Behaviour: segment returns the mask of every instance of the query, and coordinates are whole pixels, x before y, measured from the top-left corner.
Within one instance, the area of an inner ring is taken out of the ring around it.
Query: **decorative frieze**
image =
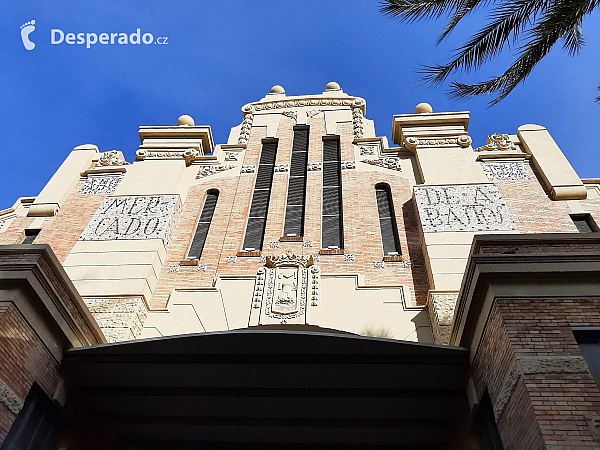
[[[99,166],[108,166],[123,165],[127,165],[131,164],[125,161],[122,151],[112,150],[105,152],[101,153],[100,157],[97,164]]]
[[[342,161],[341,164],[341,170],[355,169],[356,168],[355,163],[355,161]]]
[[[240,131],[239,139],[238,140],[238,144],[242,145],[246,145],[250,136],[251,129],[254,116],[251,112],[245,114]],[[244,111],[244,109],[241,110]]]
[[[198,264],[196,267],[198,272],[206,272],[207,270],[207,264]]]
[[[413,137],[407,137],[404,141],[404,147],[412,151],[413,151],[419,146],[425,146],[423,147],[432,146],[439,146],[458,145],[463,148],[467,147],[471,145],[472,141],[471,137],[467,135],[459,135],[461,136],[443,138],[421,139]]]
[[[198,175],[197,173],[196,179],[200,179],[228,170],[232,169],[236,167],[235,165],[211,165],[209,166],[202,166],[199,170]]]
[[[238,160],[237,153],[235,152],[225,152],[225,161],[236,161]]]
[[[241,169],[241,173],[244,174],[254,173],[255,171],[255,166],[253,165],[242,165]]]
[[[278,267],[291,266],[308,267],[313,265],[313,257],[309,255],[309,256],[298,255],[288,250],[284,255],[276,256],[267,256],[266,263],[267,267]]]
[[[117,175],[88,176],[88,177],[79,191],[79,194],[83,195],[96,194],[113,194],[123,178],[122,174]]]
[[[288,172],[289,168],[289,165],[287,164],[276,164],[273,171],[281,173],[282,172]]]
[[[489,181],[500,180],[523,180],[534,179],[534,177],[530,170],[528,170],[528,164],[524,162],[482,162],[482,168]]]
[[[400,158],[386,157],[388,158],[370,159],[366,159],[359,161],[368,164],[373,165],[392,170],[398,171],[402,171]]]
[[[355,262],[355,254],[344,254],[344,261],[347,262]]]
[[[307,117],[309,118],[313,118],[317,116],[322,113],[323,113],[323,111],[319,109],[315,110],[308,110],[307,113]]]
[[[422,227],[424,232],[503,230],[512,230],[516,228],[514,221],[496,186],[492,184],[479,184],[477,185],[435,186],[428,187],[414,187],[414,194]]]
[[[197,157],[201,155],[200,151],[196,148],[190,148],[174,150],[140,148],[136,153],[136,160],[155,159],[161,159],[184,158],[186,165],[190,165]]]
[[[367,146],[361,146],[359,150],[360,150],[360,154],[361,156],[368,155],[375,155],[377,152],[377,146],[371,145]]]
[[[363,111],[360,107],[356,107],[352,109],[353,125],[353,135],[354,139],[358,139],[362,138],[364,134],[363,119]]]
[[[94,241],[128,239],[162,239],[164,243],[168,245],[174,225],[181,207],[181,203],[178,195],[157,195],[153,196],[131,196],[109,197],[104,200],[86,227],[79,239],[83,241]]]
[[[236,263],[237,261],[237,256],[235,255],[233,256],[227,256],[227,263]]]
[[[307,170],[310,171],[317,171],[321,170],[322,166],[321,162],[316,162],[314,163],[309,163],[307,166]]]
[[[279,248],[280,242],[278,241],[271,241],[269,244],[269,248],[273,249],[278,248]]]
[[[297,122],[297,112],[295,111],[285,111],[281,113],[283,115],[290,118],[296,122]]]
[[[313,244],[312,241],[308,240],[309,241],[303,241],[303,247],[306,248],[312,248]]]
[[[374,261],[374,268],[377,269],[383,269],[385,268],[385,264],[384,261]]]
[[[520,151],[515,144],[510,138],[509,134],[500,134],[496,133],[488,136],[485,145],[474,149],[475,152],[488,151]]]

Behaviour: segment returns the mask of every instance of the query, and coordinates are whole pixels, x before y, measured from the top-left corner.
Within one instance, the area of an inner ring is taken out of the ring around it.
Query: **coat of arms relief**
[[[265,266],[258,268],[252,304],[252,309],[260,309],[260,318],[258,322],[263,325],[292,323],[297,324],[306,324],[307,305],[314,307],[318,306],[318,295],[320,276],[320,270],[314,263],[312,256],[301,256],[289,251],[281,256],[267,256]]]

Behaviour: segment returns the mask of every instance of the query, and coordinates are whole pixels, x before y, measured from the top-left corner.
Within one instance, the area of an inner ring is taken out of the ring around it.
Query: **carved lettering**
[[[512,217],[500,195],[498,189],[492,184],[445,186],[431,187],[415,187],[414,194],[424,232],[452,231],[512,230],[516,228]]]

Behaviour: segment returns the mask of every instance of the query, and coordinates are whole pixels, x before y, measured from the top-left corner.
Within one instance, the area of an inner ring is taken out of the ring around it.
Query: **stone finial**
[[[324,91],[328,91],[341,90],[341,89],[340,85],[336,82],[333,81],[326,84]]]
[[[195,125],[194,121],[192,117],[186,114],[180,116],[177,120],[177,125],[180,126],[193,126]]]
[[[429,113],[433,112],[430,104],[423,102],[424,103],[419,103],[415,108],[414,113],[417,114],[425,113]]]
[[[271,94],[285,94],[285,91],[283,87],[279,85],[275,85],[271,88],[270,93]]]

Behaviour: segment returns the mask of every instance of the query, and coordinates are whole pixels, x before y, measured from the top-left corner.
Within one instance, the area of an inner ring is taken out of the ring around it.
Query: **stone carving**
[[[240,131],[240,135],[238,140],[238,144],[242,145],[246,145],[250,136],[251,129],[254,116],[252,113],[247,113],[244,117]]]
[[[357,107],[352,109],[353,123],[353,135],[354,139],[358,139],[362,138],[364,134],[363,120],[363,112],[361,108]]]
[[[412,268],[412,261],[409,259],[405,259],[401,262],[403,262],[403,267],[406,268]]]
[[[303,241],[303,247],[306,248],[311,248],[313,245],[312,241]]]
[[[2,404],[10,411],[14,414],[17,415],[24,405],[24,400],[19,397],[4,381],[0,380],[0,403]]]
[[[297,120],[297,112],[295,111],[284,111],[282,114],[287,117],[291,118],[292,119],[296,122]]]
[[[523,162],[482,162],[482,168],[485,174],[490,181],[497,180],[523,180],[534,179],[533,174],[528,169],[528,164]]]
[[[587,363],[583,357],[579,356],[517,356],[509,369],[507,374],[502,383],[493,409],[496,420],[500,419],[505,408],[513,393],[515,387],[520,377],[525,374],[586,374],[590,372]]]
[[[109,197],[104,200],[86,227],[79,239],[83,241],[94,241],[128,239],[162,239],[166,246],[169,242],[174,225],[181,207],[181,203],[178,195],[157,195],[153,196],[131,196]]]
[[[414,151],[417,146],[431,146],[454,145],[458,145],[464,148],[469,146],[472,142],[471,136],[466,135],[462,135],[460,136],[447,138],[427,139],[420,139],[412,137],[407,137],[404,142],[404,146],[409,150]]]
[[[359,161],[364,163],[381,167],[392,170],[398,171],[402,171],[400,158],[387,157],[386,158],[372,159],[366,159]]]
[[[265,264],[266,262],[266,256],[261,256],[259,257],[259,261],[261,264]]]
[[[255,171],[255,166],[253,165],[243,165],[241,168],[241,173],[243,174],[250,173],[254,173]]]
[[[307,170],[310,171],[320,171],[322,166],[320,162],[315,162],[317,163],[309,163],[307,166]]]
[[[237,256],[227,256],[227,263],[236,263],[237,261]]]
[[[114,192],[119,184],[123,178],[123,175],[117,175],[89,176],[79,191],[80,195],[99,194],[101,193],[106,194],[110,194]]]
[[[320,254],[316,253],[318,254],[314,254],[310,256],[313,258],[314,263],[319,263],[320,261]]]
[[[375,155],[377,147],[375,146],[361,146],[360,149],[360,155]]]
[[[142,296],[133,295],[135,296],[111,297],[85,297],[84,300],[86,305],[101,329],[108,342],[116,342],[135,339],[141,334],[143,327],[148,315],[148,308]]]
[[[355,262],[355,254],[344,254],[344,261],[347,262]]]
[[[274,171],[277,172],[288,172],[289,169],[289,165],[287,164],[276,164],[274,168]]]
[[[198,264],[197,267],[197,271],[200,272],[206,272],[207,270],[207,264]]]
[[[236,152],[225,152],[225,161],[236,161],[238,160]]]
[[[264,291],[265,283],[265,276],[267,272],[267,269],[263,267],[260,267],[257,272],[257,274],[253,296],[252,304],[252,308],[256,309],[260,308]]]
[[[284,255],[276,256],[266,256],[266,263],[267,267],[271,268],[276,267],[280,267],[295,266],[307,268],[313,265],[313,256],[306,256],[298,255],[288,250]]]
[[[272,249],[279,248],[280,242],[278,241],[272,241],[269,243],[269,247]]]
[[[318,306],[319,298],[319,292],[320,272],[320,268],[316,266],[312,266],[310,271],[311,275],[311,283],[310,287],[311,295],[311,306],[314,307]]]
[[[232,169],[236,167],[235,165],[212,165],[206,166],[201,167],[195,179],[200,179],[228,170]]]
[[[374,268],[377,269],[382,269],[386,266],[385,265],[384,261],[374,261]]]
[[[313,118],[317,116],[323,112],[323,111],[318,109],[316,110],[308,110],[307,113],[307,117],[309,118]]]
[[[439,186],[433,187],[414,187],[414,193],[423,232],[505,230],[513,230],[517,227],[496,186],[492,184]]]
[[[190,165],[200,154],[199,150],[194,148],[187,148],[189,149],[177,150],[171,150],[149,149],[139,149],[136,153],[136,160],[154,159],[184,158],[186,165]]]
[[[342,161],[341,164],[341,169],[344,170],[351,169],[355,169],[355,161]]]
[[[449,342],[455,307],[457,301],[458,293],[450,293],[430,292],[428,300],[428,308],[435,342],[439,344],[448,344]]]
[[[124,160],[123,152],[115,150],[105,152],[101,153],[100,157],[98,161],[98,166],[106,166],[123,165],[127,165],[131,164]]]
[[[180,270],[180,266],[178,265],[173,265],[169,266],[169,272],[172,273],[178,273]]]
[[[495,133],[488,136],[485,145],[474,149],[475,152],[488,151],[520,151],[514,143],[513,143],[508,134],[501,134]]]

